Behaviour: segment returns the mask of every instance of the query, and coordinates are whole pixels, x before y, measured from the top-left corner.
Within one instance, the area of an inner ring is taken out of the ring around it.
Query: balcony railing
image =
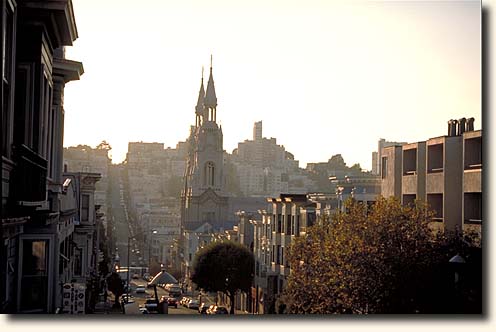
[[[15,171],[15,180],[13,184],[13,190],[16,201],[21,202],[40,202],[46,200],[47,182],[46,184],[47,168],[47,160],[42,157],[23,144],[15,148],[15,152],[14,159],[16,163]]]

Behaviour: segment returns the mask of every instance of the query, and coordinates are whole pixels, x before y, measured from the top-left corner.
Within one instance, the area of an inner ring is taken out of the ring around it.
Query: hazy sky
[[[476,1],[399,2],[269,1],[73,0],[79,37],[66,54],[69,59],[83,61],[85,72],[80,81],[68,83],[65,92],[65,146],[81,144],[96,145],[105,138],[112,146],[113,162],[124,160],[128,141],[162,142],[171,147],[188,136],[189,128],[195,122],[194,109],[200,84],[202,65],[207,75],[211,53],[218,102],[217,120],[222,124],[225,150],[231,153],[240,141],[252,138],[253,122],[263,120],[264,137],[274,137],[304,165],[308,162],[326,161],[334,154],[341,153],[348,165],[358,162],[366,169],[371,169],[371,152],[377,149],[378,139],[414,142],[446,134],[448,119],[475,116],[475,129],[481,129],[480,40],[480,3]]]

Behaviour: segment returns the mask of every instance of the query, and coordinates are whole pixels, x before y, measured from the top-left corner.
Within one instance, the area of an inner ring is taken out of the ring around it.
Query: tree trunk
[[[231,308],[230,309],[230,314],[234,315],[235,313],[235,307],[234,309],[235,303],[235,292],[230,292],[229,295]]]

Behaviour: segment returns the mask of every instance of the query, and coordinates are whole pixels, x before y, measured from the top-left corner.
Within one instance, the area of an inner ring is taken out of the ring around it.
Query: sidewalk
[[[98,303],[97,306],[101,308],[97,311],[95,307],[95,314],[123,314],[122,308],[121,307],[115,308],[113,306],[115,302],[114,300],[115,298],[114,294],[109,291],[108,296],[106,302],[102,302],[104,301]]]
[[[202,294],[202,302],[214,304],[216,303],[215,298],[212,298],[211,296],[204,294]],[[230,306],[228,303],[224,303],[221,299],[220,302],[219,300],[217,305],[225,307],[230,313]],[[239,310],[235,309],[235,315],[247,315],[251,314],[251,313],[241,310]]]

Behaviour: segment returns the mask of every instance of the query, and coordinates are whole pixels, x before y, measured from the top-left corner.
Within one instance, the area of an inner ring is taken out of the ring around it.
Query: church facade
[[[217,101],[211,65],[209,79],[205,91],[202,73],[201,84],[197,104],[195,108],[195,125],[191,127],[190,135],[188,140],[189,148],[184,177],[184,186],[181,196],[181,222],[184,230],[194,230],[207,223],[218,229],[228,227],[228,215],[229,199],[225,187],[224,158],[222,127],[217,124]]]

